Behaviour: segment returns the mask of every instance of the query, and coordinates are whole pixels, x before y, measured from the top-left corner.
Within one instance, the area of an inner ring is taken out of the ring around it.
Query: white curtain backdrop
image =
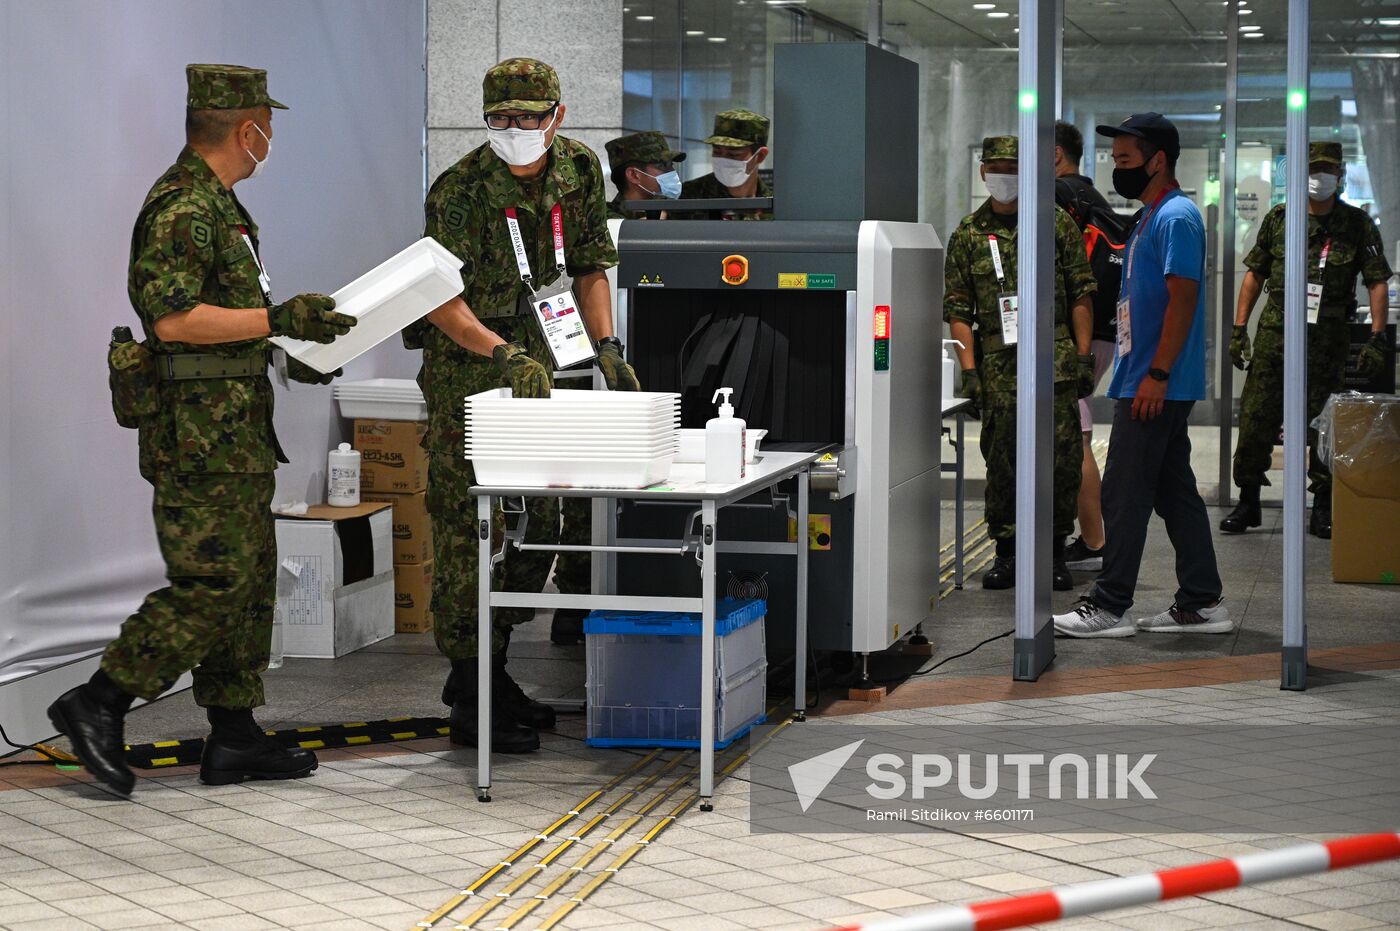
[[[132,222],[146,192],[182,148],[186,62],[226,62],[268,68],[270,93],[292,108],[275,114],[275,144],[266,172],[237,191],[262,230],[262,248],[277,300],[304,290],[333,291],[420,236],[424,176],[425,12],[423,0],[122,0],[0,0],[0,120],[7,150],[0,160],[0,684],[100,650],[163,575],[150,518],[151,489],[137,474],[136,432],[119,428],[111,415],[104,367],[111,327],[124,323],[141,332],[126,295],[126,266]],[[277,427],[292,464],[278,470],[279,497],[320,498],[326,450],[345,437],[328,388],[300,386],[277,397]],[[413,377],[419,362],[393,341],[354,363],[346,377]]]

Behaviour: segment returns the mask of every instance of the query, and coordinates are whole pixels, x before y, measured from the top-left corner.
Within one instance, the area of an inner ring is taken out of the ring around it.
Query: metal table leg
[[[809,470],[805,469],[797,474],[798,492],[798,527],[796,535],[796,603],[794,712],[793,721],[805,721],[808,623],[808,574],[809,544],[808,537],[809,507]]]
[[[954,580],[956,589],[962,590],[964,581],[964,529],[965,477],[964,464],[965,448],[964,413],[959,413],[955,415],[956,424],[955,463],[955,567]]]
[[[714,781],[715,707],[715,645],[717,550],[716,544],[717,524],[717,508],[714,500],[708,498],[702,502],[702,617],[700,754],[701,758],[700,785],[700,807],[702,811],[711,811]]]
[[[491,548],[492,544],[491,523],[494,500],[491,496],[483,495],[477,497],[477,511],[479,544],[478,585],[478,768],[477,793],[479,802],[490,802],[489,790],[491,785],[490,763],[491,743],[491,648],[493,631],[491,601]]]

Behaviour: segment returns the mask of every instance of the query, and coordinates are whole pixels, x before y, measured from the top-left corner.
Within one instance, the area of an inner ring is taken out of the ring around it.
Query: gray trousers
[[[1089,594],[1098,605],[1121,617],[1131,608],[1151,516],[1154,511],[1162,518],[1176,555],[1177,605],[1184,610],[1200,610],[1220,600],[1222,587],[1213,546],[1211,524],[1192,469],[1187,424],[1193,401],[1166,401],[1160,415],[1146,422],[1131,418],[1132,398],[1116,400],[1101,496],[1106,538],[1103,570]]]

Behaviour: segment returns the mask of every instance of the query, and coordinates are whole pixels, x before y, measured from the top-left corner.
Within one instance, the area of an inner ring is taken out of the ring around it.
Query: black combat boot
[[[206,710],[212,733],[206,738],[201,762],[200,779],[207,785],[228,785],[250,780],[277,780],[302,778],[310,775],[319,764],[313,751],[300,748],[286,748],[268,736],[256,722],[250,709],[230,709],[209,706]]]
[[[556,723],[556,711],[548,705],[530,698],[510,675],[506,668],[506,655],[504,650],[493,657],[493,684],[503,689],[507,706],[519,720],[536,729],[552,730]],[[475,692],[477,680],[475,659],[452,662],[452,670],[443,689],[441,698],[444,705],[454,706],[463,691],[459,684],[467,673],[459,667],[470,664],[473,696]],[[507,648],[509,643],[509,634],[507,633]]]
[[[1313,535],[1322,539],[1332,539],[1332,508],[1331,487],[1315,493],[1310,519],[1309,532]]]
[[[125,760],[125,746],[123,732],[124,717],[136,697],[121,690],[100,668],[88,682],[68,691],[51,704],[47,711],[50,721],[58,732],[69,737],[75,754],[103,787],[123,798],[129,797],[134,787],[135,777]]]
[[[551,628],[551,641],[557,645],[577,645],[584,641],[583,622],[586,612],[578,609],[556,609],[554,613]]]
[[[1068,591],[1074,588],[1074,580],[1066,561],[1066,536],[1056,536],[1052,542],[1052,590],[1057,591]]]
[[[1229,515],[1222,519],[1220,526],[1221,531],[1228,534],[1241,534],[1250,528],[1262,526],[1262,518],[1260,500],[1260,485],[1246,485],[1239,488],[1239,502]]]
[[[983,588],[990,590],[1001,590],[1013,588],[1015,581],[1015,542],[1014,538],[996,540],[996,555],[992,566],[983,575]]]
[[[450,740],[453,744],[475,747],[478,742],[478,659],[452,660],[452,671],[443,693],[444,703],[451,695]],[[538,731],[520,719],[514,709],[508,687],[503,685],[501,667],[496,667],[493,660],[491,719],[491,742],[493,751],[505,753],[525,753],[539,749],[540,742]]]

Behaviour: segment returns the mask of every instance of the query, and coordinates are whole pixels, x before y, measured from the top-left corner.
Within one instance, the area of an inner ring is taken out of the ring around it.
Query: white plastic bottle
[[[943,339],[942,373],[942,384],[941,395],[944,400],[949,400],[955,397],[954,379],[955,367],[951,345],[965,348],[961,341],[954,339]]]
[[[329,451],[327,477],[328,483],[327,504],[338,507],[352,507],[360,504],[361,452],[352,449],[349,443],[340,443],[338,449]]]
[[[719,388],[714,395],[711,402],[723,400],[718,409],[718,415],[707,422],[705,435],[706,445],[706,483],[729,484],[740,482],[746,477],[746,425],[743,420],[735,417],[731,400],[733,388]]]

